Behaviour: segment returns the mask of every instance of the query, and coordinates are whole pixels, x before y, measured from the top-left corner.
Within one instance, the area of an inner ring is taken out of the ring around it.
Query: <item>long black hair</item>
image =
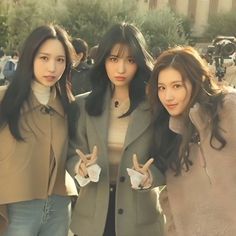
[[[192,141],[196,132],[195,128],[190,120],[189,115],[190,108],[196,103],[199,103],[211,121],[211,135],[210,144],[213,149],[221,149],[226,145],[226,141],[222,136],[219,125],[219,117],[217,108],[223,104],[224,90],[217,86],[217,85],[214,81],[213,76],[206,64],[195,49],[191,47],[175,47],[164,52],[157,58],[150,81],[148,88],[150,101],[154,116],[155,136],[154,138],[153,151],[156,156],[156,164],[164,171],[169,168],[175,171],[176,175],[180,174],[180,173],[183,168],[188,171],[190,167],[193,163],[189,160],[189,145]],[[191,97],[186,109],[182,115],[186,128],[183,135],[175,133],[169,129],[169,123],[170,115],[160,101],[158,95],[158,81],[159,73],[166,68],[172,68],[176,70],[181,74],[183,81],[188,80],[192,86],[192,92]],[[221,145],[216,148],[213,144],[213,138],[217,139]]]
[[[35,57],[41,45],[48,39],[56,39],[60,41],[64,47],[66,58],[66,68],[61,78],[56,84],[56,90],[59,95],[65,112],[68,118],[68,130],[71,137],[75,135],[76,120],[78,115],[78,109],[77,107],[70,89],[69,74],[72,62],[71,56],[73,51],[74,50],[67,32],[59,26],[55,25],[43,25],[33,30],[26,39],[22,49],[17,67],[12,81],[7,89],[0,106],[0,128],[8,123],[11,134],[18,140],[23,140],[19,127],[19,122],[21,109],[24,103],[28,100],[31,89],[31,84],[34,79],[34,74],[33,65]]]
[[[130,107],[125,115],[129,115],[138,105],[142,101],[145,99],[145,94],[146,84],[149,79],[153,65],[153,60],[151,56],[148,52],[146,42],[142,34],[137,27],[131,24],[125,23],[120,23],[113,26],[104,36],[99,43],[98,48],[96,52],[95,63],[91,71],[90,76],[92,88],[92,91],[89,95],[86,100],[86,110],[90,116],[97,116],[101,114],[103,110],[104,99],[106,90],[109,86],[111,89],[111,84],[106,72],[105,66],[105,62],[115,44],[119,44],[123,45],[128,46],[133,57],[138,67],[134,78],[131,82],[129,88]]]

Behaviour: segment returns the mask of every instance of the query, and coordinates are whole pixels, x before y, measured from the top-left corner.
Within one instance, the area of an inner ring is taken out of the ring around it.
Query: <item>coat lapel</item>
[[[124,149],[129,145],[136,139],[148,128],[151,123],[151,118],[150,107],[147,101],[145,101],[141,103],[131,115],[131,117],[127,132],[124,145]]]
[[[97,132],[97,134],[104,145],[106,148],[107,144],[108,135],[109,119],[110,108],[111,94],[110,89],[107,89],[105,96],[104,110],[100,116],[90,116],[91,121],[93,124]]]
[[[139,105],[131,115],[124,144],[124,149],[129,145],[136,139],[148,128],[151,123],[151,116],[149,103],[146,100]],[[105,96],[105,107],[103,113],[99,116],[95,117],[91,117],[91,121],[94,125],[97,132],[97,134],[100,138],[105,147],[107,147],[108,134],[109,124],[109,117],[110,109],[111,93],[109,89],[108,89]]]
[[[60,99],[56,96],[56,90],[54,87],[51,93],[49,101],[47,106],[51,107],[53,110],[63,117],[65,116],[64,110],[61,103]],[[40,104],[39,102],[33,93],[32,89],[29,96],[28,102],[24,104],[24,105],[21,112],[25,113],[29,112],[33,110],[41,107],[45,105]]]

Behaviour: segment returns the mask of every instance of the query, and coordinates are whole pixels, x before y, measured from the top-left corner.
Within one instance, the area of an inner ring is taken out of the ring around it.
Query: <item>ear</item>
[[[79,62],[80,62],[83,57],[83,53],[81,52],[77,54],[77,58]]]

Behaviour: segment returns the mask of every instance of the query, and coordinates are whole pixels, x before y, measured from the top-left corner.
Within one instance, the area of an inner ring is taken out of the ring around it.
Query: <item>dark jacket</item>
[[[72,68],[71,77],[72,75],[72,90],[74,95],[75,95],[87,92],[91,90],[91,85],[89,75],[90,70],[90,66],[85,62],[81,62],[77,67]]]

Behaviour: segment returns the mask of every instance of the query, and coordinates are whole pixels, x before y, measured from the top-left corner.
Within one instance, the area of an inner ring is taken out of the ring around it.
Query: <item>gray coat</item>
[[[163,219],[157,208],[158,194],[158,188],[152,188],[148,190],[139,191],[131,189],[130,179],[127,173],[126,168],[132,167],[132,157],[135,152],[139,159],[140,163],[145,163],[150,157],[150,146],[153,129],[151,123],[151,116],[148,103],[143,101],[131,115],[132,121],[129,125],[126,136],[117,180],[116,201],[116,236],[142,236],[146,235],[153,236],[163,236],[163,231],[162,227]],[[91,153],[94,145],[98,146],[98,164],[102,169],[98,183],[90,183],[86,186],[80,189],[79,196],[73,214],[71,227],[72,231],[80,236],[102,236],[105,227],[109,198],[109,184],[108,151],[107,144],[110,98],[110,94],[106,93],[106,100],[105,109],[101,116],[93,117],[88,115],[84,108],[84,97],[79,97],[78,101],[81,111],[80,118],[78,124],[78,147],[86,153]],[[162,185],[164,182],[164,178],[157,168],[153,166],[151,170],[154,180],[154,186]],[[74,166],[78,159],[74,154],[73,145],[70,146],[69,167],[71,173],[74,172]]]

